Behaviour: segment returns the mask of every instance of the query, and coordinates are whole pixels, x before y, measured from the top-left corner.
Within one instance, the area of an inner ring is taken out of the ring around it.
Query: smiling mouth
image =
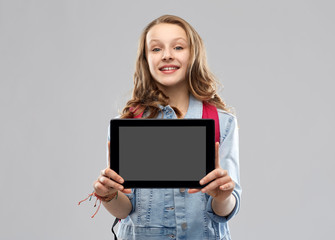
[[[158,70],[162,71],[174,71],[179,69],[180,68],[176,66],[174,67],[163,67]]]

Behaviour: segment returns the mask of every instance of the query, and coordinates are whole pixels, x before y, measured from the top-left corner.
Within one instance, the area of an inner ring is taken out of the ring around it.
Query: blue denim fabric
[[[218,109],[219,120],[220,124],[220,166],[228,171],[230,177],[234,180],[236,185],[233,194],[236,199],[236,205],[231,214],[226,217],[222,217],[215,214],[211,206],[212,197],[206,194],[200,192],[193,194],[188,194],[186,189],[132,189],[132,193],[127,195],[133,205],[132,210],[128,217],[120,222],[117,235],[120,239],[152,240],[151,239],[167,240],[176,239],[180,240],[185,239],[200,240],[211,239],[231,239],[228,225],[228,221],[239,212],[241,191],[239,172],[239,155],[238,132],[237,121],[234,115]],[[188,110],[184,118],[202,118],[202,102],[195,98],[190,93],[190,100]],[[170,106],[161,107],[162,111],[157,118],[174,119],[178,117]]]

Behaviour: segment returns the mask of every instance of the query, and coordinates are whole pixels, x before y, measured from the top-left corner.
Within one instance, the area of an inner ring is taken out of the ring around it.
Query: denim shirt
[[[235,183],[235,188],[232,193],[236,200],[236,204],[233,210],[228,216],[224,217],[216,215],[213,210],[211,204],[213,198],[207,194],[201,192],[189,194],[186,189],[143,189],[138,188],[132,189],[131,194],[125,194],[130,200],[132,205],[132,209],[128,217],[120,221],[117,235],[119,239],[135,240],[158,240],[185,239],[202,240],[223,239],[227,240],[231,239],[228,225],[228,221],[239,212],[241,191],[239,173],[239,154],[237,121],[235,116],[222,110],[218,109],[220,128],[220,145],[219,152],[221,168],[226,170]],[[198,118],[202,118],[202,102],[198,100],[190,93],[189,106],[184,119]],[[157,118],[172,119],[176,119],[177,117],[173,109],[169,106],[160,106],[162,111]]]

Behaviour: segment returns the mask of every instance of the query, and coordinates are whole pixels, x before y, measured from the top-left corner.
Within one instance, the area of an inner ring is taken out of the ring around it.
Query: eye
[[[160,51],[160,48],[153,48],[152,50],[153,52],[157,52]]]
[[[183,47],[179,46],[175,47],[175,50],[183,50]]]

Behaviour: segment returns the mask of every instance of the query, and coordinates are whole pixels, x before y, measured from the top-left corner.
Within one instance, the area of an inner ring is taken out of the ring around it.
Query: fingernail
[[[201,180],[200,182],[201,186],[204,182],[204,180]]]
[[[125,182],[124,181],[124,179],[120,178],[119,181],[121,183]]]
[[[102,182],[104,181],[104,177],[100,177],[99,181],[100,179],[100,182]]]

